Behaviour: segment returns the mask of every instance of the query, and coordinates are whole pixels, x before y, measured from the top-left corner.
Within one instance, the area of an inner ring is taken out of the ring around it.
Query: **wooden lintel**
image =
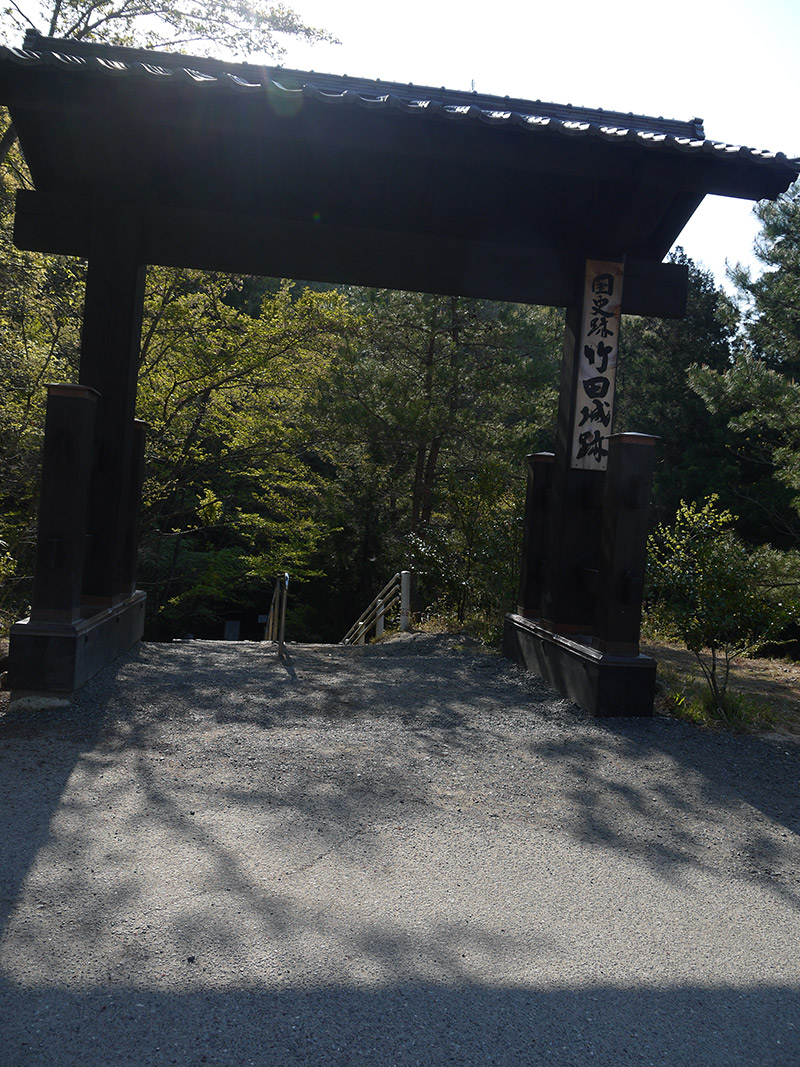
[[[576,277],[582,269],[583,255],[578,251],[455,239],[436,235],[328,225],[321,223],[228,213],[149,208],[144,210],[141,255],[146,263],[326,282],[392,288],[554,306],[567,306],[574,298]],[[29,250],[88,256],[92,211],[90,203],[25,191],[18,193],[15,236],[18,246]],[[684,266],[638,259],[626,259],[624,314],[678,317],[685,315],[688,275]],[[119,204],[123,217],[137,208]]]
[[[750,149],[711,149],[706,153],[692,157],[690,166],[683,165],[680,156],[662,155],[649,160],[643,175],[647,182],[657,188],[680,190],[686,195],[696,196],[698,204],[705,196],[712,195],[752,201],[776,198],[787,189],[785,175],[778,170],[769,170],[750,157]]]
[[[87,258],[89,253],[91,206],[88,201],[54,194],[45,194],[22,189],[16,192],[14,230],[14,244],[23,250],[82,257]]]

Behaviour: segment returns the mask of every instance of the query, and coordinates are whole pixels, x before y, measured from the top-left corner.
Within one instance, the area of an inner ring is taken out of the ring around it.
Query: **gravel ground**
[[[90,683],[70,710],[0,716],[0,1014],[2,1067],[150,1065],[610,1065],[800,1065],[800,746],[796,738],[710,733],[667,718],[592,720],[537,679],[462,637],[414,634],[369,647],[291,646],[285,664],[268,645],[214,642],[144,645]]]

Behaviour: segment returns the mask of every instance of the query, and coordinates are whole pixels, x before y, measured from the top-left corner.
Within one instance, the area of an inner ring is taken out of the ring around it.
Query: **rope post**
[[[405,632],[410,630],[410,604],[411,572],[404,569],[401,573],[401,602],[400,625],[400,630]]]
[[[280,624],[278,644],[278,654],[281,659],[284,657],[286,613],[288,596],[289,578],[288,572],[285,572],[282,577],[282,583],[283,587],[281,608],[280,611]]]

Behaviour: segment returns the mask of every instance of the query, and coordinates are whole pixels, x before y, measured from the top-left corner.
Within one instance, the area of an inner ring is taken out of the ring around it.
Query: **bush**
[[[726,692],[732,659],[752,654],[779,635],[797,615],[796,604],[775,594],[769,553],[749,549],[733,531],[734,515],[716,509],[717,496],[710,496],[702,505],[681,503],[673,526],[658,526],[648,542],[648,584],[654,621],[667,633],[683,642],[696,657],[708,685],[711,716],[728,723],[735,715],[735,698]]]

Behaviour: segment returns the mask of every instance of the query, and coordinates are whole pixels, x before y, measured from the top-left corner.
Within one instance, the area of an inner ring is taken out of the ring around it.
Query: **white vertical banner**
[[[606,470],[608,457],[608,441],[612,429],[623,277],[622,262],[589,260],[586,264],[585,284],[581,333],[578,339],[578,365],[570,464],[572,469]]]

